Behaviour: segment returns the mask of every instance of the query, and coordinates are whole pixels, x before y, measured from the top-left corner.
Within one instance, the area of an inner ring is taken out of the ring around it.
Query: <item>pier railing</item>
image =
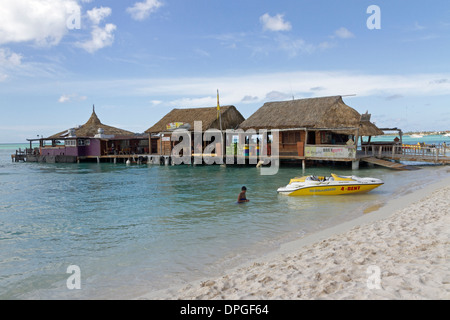
[[[359,154],[363,156],[372,156],[380,158],[389,158],[397,160],[428,161],[437,162],[448,161],[450,158],[450,147],[444,143],[440,144],[427,145],[425,144],[409,145],[404,144],[402,145],[394,145],[390,144],[382,145],[378,144],[362,145]]]

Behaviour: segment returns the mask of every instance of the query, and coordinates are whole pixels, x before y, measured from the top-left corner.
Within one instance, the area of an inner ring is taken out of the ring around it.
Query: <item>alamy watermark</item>
[[[76,8],[71,10],[67,12],[66,26],[68,30],[80,30],[81,28],[81,8],[79,7]]]
[[[381,10],[379,6],[375,5],[370,5],[367,9],[367,14],[371,14],[367,20],[366,24],[368,29],[371,30],[380,30],[381,28]]]
[[[376,289],[381,289],[381,270],[378,266],[374,265],[371,265],[367,268],[366,273],[370,276],[368,276],[366,284],[367,284],[367,288],[371,290]]]
[[[228,129],[224,131],[213,129],[209,129],[204,132],[202,132],[202,121],[195,121],[193,133],[185,129],[175,129],[171,134],[170,140],[175,144],[171,152],[171,160],[174,165],[189,164],[200,164],[204,163],[210,165],[217,164],[245,164],[248,158],[248,164],[261,165],[261,175],[273,175],[277,174],[279,167],[279,130],[271,130],[269,135],[269,131],[264,129],[258,130],[250,129],[245,131],[241,129],[237,130]],[[203,147],[204,142],[208,142],[207,147]]]
[[[69,290],[75,290],[73,289],[80,290],[81,288],[81,270],[79,266],[75,265],[70,265],[65,272],[71,274],[67,280],[66,285]]]

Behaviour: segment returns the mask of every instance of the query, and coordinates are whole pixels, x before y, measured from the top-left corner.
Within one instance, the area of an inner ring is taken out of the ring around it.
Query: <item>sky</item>
[[[342,95],[345,103],[361,113],[369,112],[378,127],[387,128],[398,127],[405,131],[450,130],[450,1],[444,0],[420,1],[411,0],[276,0],[0,0],[0,143],[26,142],[27,138],[45,137],[85,123],[90,117],[93,105],[102,123],[138,133],[144,132],[174,108],[212,107],[217,105],[217,89],[220,96],[220,105],[234,105],[246,119],[266,102],[336,95]]]

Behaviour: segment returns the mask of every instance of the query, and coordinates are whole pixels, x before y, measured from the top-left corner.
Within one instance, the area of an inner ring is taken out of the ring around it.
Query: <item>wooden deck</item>
[[[365,158],[361,158],[361,161],[385,167],[392,169],[399,170],[416,170],[419,168],[412,166],[403,164],[386,160],[373,157],[363,157]]]
[[[450,150],[445,146],[404,146],[398,145],[384,146],[380,145],[378,146],[363,146],[362,151],[359,152],[358,156],[362,162],[363,161],[396,169],[402,169],[402,167],[408,169],[412,166],[400,164],[392,161],[428,162],[429,163],[446,165],[450,164]]]
[[[16,150],[16,153],[11,155],[11,158],[13,162],[18,162],[22,161],[24,162],[26,161],[26,157],[27,155],[26,151],[22,151],[19,147],[19,150]]]
[[[444,145],[434,146],[416,146],[394,145],[390,145],[363,145],[360,150],[355,151],[356,147],[353,147],[353,152],[349,152],[350,147],[346,146],[309,146],[308,152],[301,156],[297,152],[287,153],[281,153],[276,159],[286,163],[300,163],[304,168],[307,161],[351,162],[356,169],[361,161],[397,170],[408,170],[415,169],[418,167],[399,163],[401,161],[424,162],[447,165],[450,164],[450,148]],[[87,161],[94,162],[106,162],[115,163],[119,162],[128,163],[128,162],[141,164],[145,163],[167,165],[172,163],[172,155],[145,154],[120,154],[116,155],[82,156],[76,157],[70,162],[82,162]],[[247,165],[258,164],[262,161],[268,164],[272,157],[270,156],[256,155],[224,155],[223,158],[223,164],[230,164]],[[29,149],[23,150],[19,149],[16,153],[10,156],[13,162],[25,161],[36,162],[49,160],[41,160],[35,149]],[[203,161],[208,164],[217,160],[217,154],[201,154]],[[191,163],[196,163],[198,159],[196,154],[192,154]],[[69,162],[55,159],[56,162]],[[214,157],[210,162],[208,157]],[[336,150],[340,152],[336,154]]]

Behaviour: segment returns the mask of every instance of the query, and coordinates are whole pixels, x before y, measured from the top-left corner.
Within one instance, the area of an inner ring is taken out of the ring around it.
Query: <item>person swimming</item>
[[[246,197],[246,191],[247,189],[244,185],[241,189],[241,191],[238,197],[238,201],[236,202],[240,203],[249,202],[248,198],[247,200]]]

